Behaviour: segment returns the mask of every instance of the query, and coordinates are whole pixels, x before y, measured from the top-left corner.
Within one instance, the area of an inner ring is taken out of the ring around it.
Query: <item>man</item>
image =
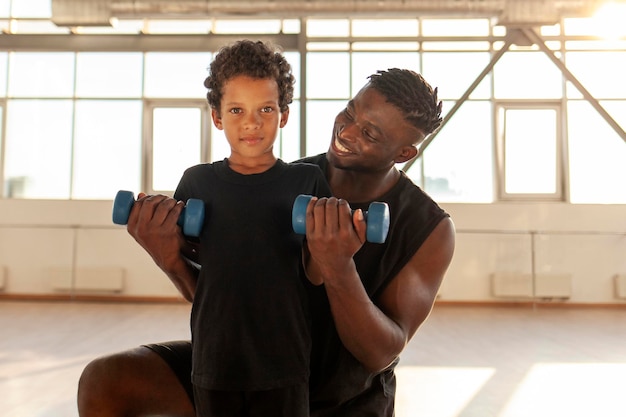
[[[312,416],[392,416],[394,412],[395,378],[394,369],[401,352],[430,313],[439,288],[453,255],[455,235],[453,223],[445,212],[394,166],[416,157],[420,143],[441,125],[441,106],[436,93],[420,75],[408,70],[392,69],[376,73],[336,118],[328,153],[304,160],[319,164],[328,179],[334,198],[312,199],[307,209],[305,264],[308,274],[323,285],[310,288],[313,347],[310,384],[310,407]],[[78,404],[81,417],[161,415],[194,416],[190,379],[190,342],[173,342],[139,348],[95,360],[86,367],[79,384]],[[188,299],[192,301],[197,274],[181,253],[189,254],[188,246],[175,223],[183,205],[163,196],[141,196],[129,217],[128,230]],[[390,206],[391,223],[385,244],[364,243],[365,222],[361,211],[372,201],[386,201]]]

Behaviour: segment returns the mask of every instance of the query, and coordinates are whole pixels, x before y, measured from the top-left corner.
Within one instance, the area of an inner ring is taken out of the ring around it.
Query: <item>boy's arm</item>
[[[187,301],[192,302],[194,297],[199,270],[188,261],[187,257],[193,260],[194,247],[184,237],[177,222],[184,204],[164,195],[147,195],[141,192],[130,213],[127,226],[128,232],[146,251],[153,259],[158,267],[163,270],[181,294]]]

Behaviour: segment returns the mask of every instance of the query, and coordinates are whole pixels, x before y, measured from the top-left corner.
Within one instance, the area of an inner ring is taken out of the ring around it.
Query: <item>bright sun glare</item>
[[[626,30],[622,23],[626,20],[626,3],[622,2],[607,2],[599,8],[592,18],[595,33],[608,40],[614,40],[624,36],[626,36]]]

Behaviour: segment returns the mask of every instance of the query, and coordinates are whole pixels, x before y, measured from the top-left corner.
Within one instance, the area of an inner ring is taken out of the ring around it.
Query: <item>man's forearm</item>
[[[195,294],[199,270],[196,265],[192,263],[185,258],[181,256],[180,262],[176,265],[166,269],[160,266],[159,267],[163,270],[182,296],[189,302],[193,302]]]
[[[373,372],[378,372],[383,370],[393,362],[406,344],[406,336],[402,329],[376,306],[367,294],[362,284],[353,262],[341,272],[336,271],[337,275],[332,277],[325,276],[325,285],[337,331],[344,345],[363,365],[367,369]]]

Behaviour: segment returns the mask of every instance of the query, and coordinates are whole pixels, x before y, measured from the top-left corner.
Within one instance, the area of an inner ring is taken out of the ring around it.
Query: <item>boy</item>
[[[308,415],[308,386],[310,339],[301,250],[303,238],[292,231],[291,208],[298,194],[329,195],[330,191],[322,172],[317,166],[305,164],[286,164],[274,155],[273,146],[279,130],[287,124],[294,80],[290,66],[283,55],[264,43],[245,40],[221,49],[210,66],[210,74],[205,81],[213,122],[218,129],[223,130],[230,147],[230,156],[222,161],[195,166],[185,172],[174,195],[175,200],[185,201],[191,197],[205,201],[206,219],[199,241],[199,257],[201,268],[193,301],[191,320],[193,354],[192,378],[197,416],[275,416],[295,417]]]

